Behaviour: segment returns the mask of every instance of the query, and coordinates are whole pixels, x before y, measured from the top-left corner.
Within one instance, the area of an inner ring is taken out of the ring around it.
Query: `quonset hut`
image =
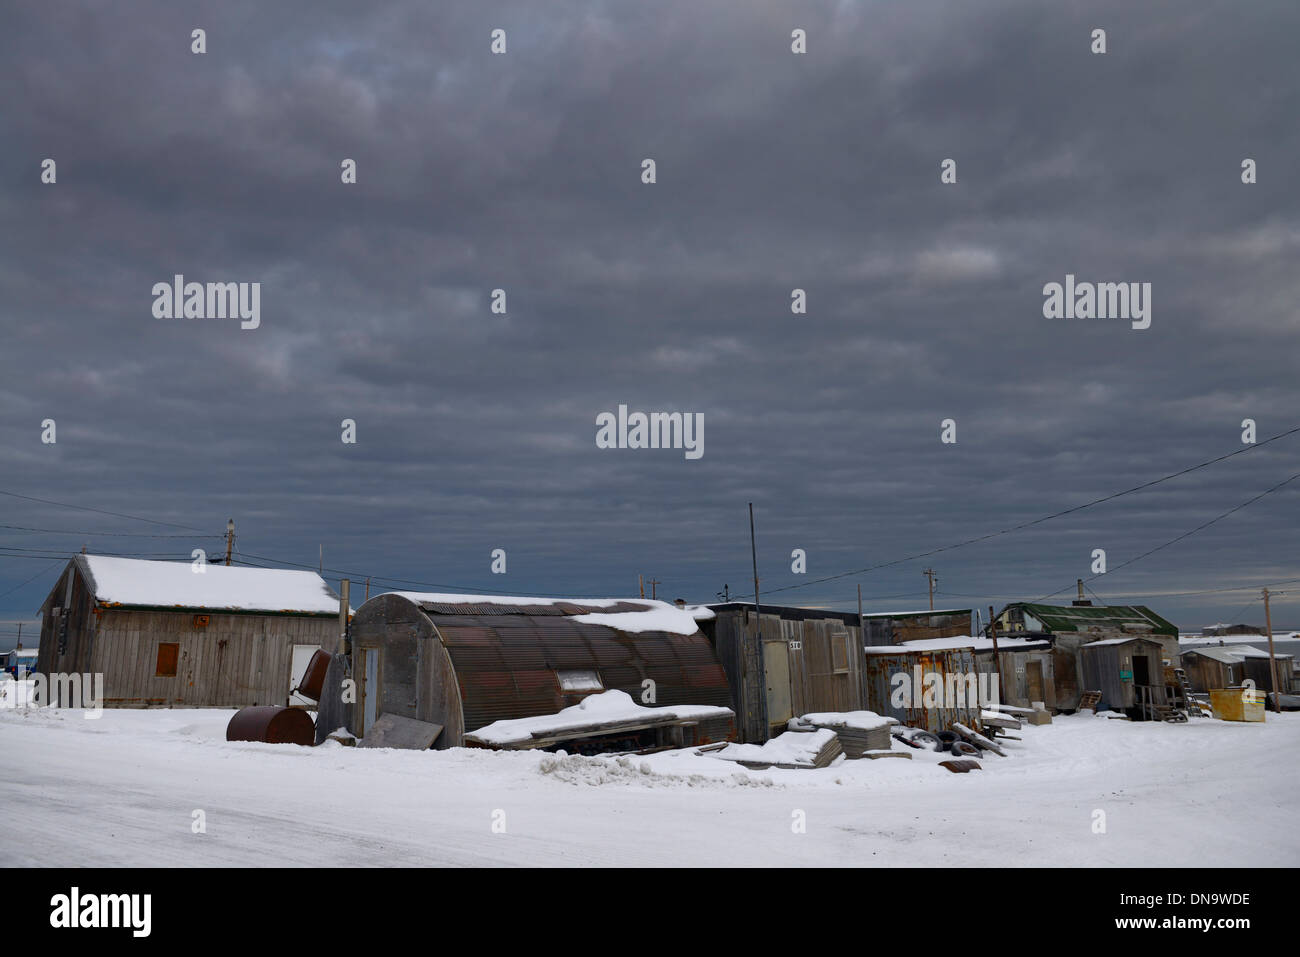
[[[649,600],[577,600],[394,592],[373,597],[358,609],[351,625],[352,670],[358,689],[348,720],[349,730],[361,737],[385,714],[441,726],[432,746],[441,749],[465,745],[465,735],[497,721],[555,714],[592,694],[619,689],[646,706],[709,705],[731,708],[731,696],[724,671],[708,639],[699,631],[692,615],[664,602]],[[735,726],[730,716],[699,721],[684,744],[701,744],[733,739]]]

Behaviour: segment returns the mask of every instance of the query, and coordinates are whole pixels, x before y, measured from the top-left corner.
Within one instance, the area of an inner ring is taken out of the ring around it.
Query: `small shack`
[[[902,644],[902,648],[921,651],[966,648],[973,650],[976,669],[981,675],[997,676],[997,703],[1030,709],[1034,702],[1042,702],[1049,711],[1057,708],[1053,647],[1051,638],[1003,637],[998,639],[996,657],[992,638],[983,636],[962,636],[950,638],[909,641]]]
[[[19,672],[26,673],[31,673],[36,670],[38,654],[38,648],[25,648],[19,645],[15,648],[6,652],[0,652],[0,673],[8,673],[17,676]]]
[[[347,729],[362,738],[384,716],[417,721],[432,727],[434,749],[465,746],[467,736],[496,723],[554,715],[579,705],[586,697],[617,689],[637,704],[656,707],[716,706],[730,710],[731,696],[724,670],[708,639],[700,632],[692,615],[664,602],[640,599],[563,599],[396,592],[373,597],[358,609],[351,626],[352,674],[358,686]],[[696,722],[678,722],[681,746],[734,740],[733,717],[716,712]],[[594,730],[585,743],[603,749],[634,750],[657,744],[653,728],[622,728],[617,742]],[[566,747],[583,751],[584,741],[573,741]],[[327,676],[326,688],[337,682]]]
[[[784,731],[791,717],[808,713],[866,711],[862,640],[857,613],[762,604],[759,630],[755,629],[754,605],[732,602],[693,609],[701,629],[716,650],[732,692],[739,739],[745,743],[761,743]]]
[[[1270,693],[1274,690],[1269,653],[1244,644],[1229,646],[1201,646],[1184,651],[1181,658],[1183,667],[1193,690],[1198,692],[1239,687],[1247,680],[1252,681],[1256,690]],[[1279,654],[1276,657],[1279,680],[1279,691],[1285,694],[1291,692],[1292,656]]]
[[[1083,645],[1080,651],[1082,680],[1088,689],[1100,691],[1102,695],[1098,708],[1124,712],[1136,721],[1160,717],[1158,711],[1169,706],[1163,674],[1163,649],[1159,642],[1149,638],[1129,637],[1098,640]]]
[[[904,646],[870,646],[865,649],[865,675],[866,708],[879,715],[896,718],[902,725],[934,732],[950,730],[955,722],[977,730],[981,727],[981,705],[986,702],[987,682],[983,688],[973,649],[969,647],[921,649]]]
[[[237,707],[284,704],[315,649],[335,646],[339,633],[340,600],[318,574],[302,571],[145,560],[78,554],[68,564],[42,606],[42,624],[36,671],[42,674],[102,674],[104,707]],[[52,698],[62,685],[50,681]],[[78,707],[78,701],[47,702]]]

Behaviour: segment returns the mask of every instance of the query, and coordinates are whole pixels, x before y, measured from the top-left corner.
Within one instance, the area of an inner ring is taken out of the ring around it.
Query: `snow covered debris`
[[[731,744],[720,750],[706,753],[711,757],[754,764],[766,764],[783,766],[814,767],[817,756],[833,741],[838,741],[835,732],[830,729],[821,729],[812,733],[787,731],[761,745],[755,744]]]
[[[732,710],[724,707],[700,705],[657,707],[644,707],[635,703],[628,693],[617,689],[588,696],[579,703],[553,715],[499,720],[466,735],[467,741],[501,747],[513,746],[539,739],[558,737],[588,729],[598,734],[605,725],[616,731],[619,726],[643,722],[650,724],[680,720],[698,720],[733,716]]]
[[[200,572],[190,562],[174,562],[82,555],[93,580],[96,601],[112,605],[169,608],[305,613],[310,614],[338,613],[339,601],[319,575],[306,571],[254,568],[205,564]]]
[[[898,719],[879,715],[874,712],[864,710],[848,712],[811,713],[803,715],[798,720],[805,724],[825,728],[841,727],[864,731],[876,730],[899,724]]]
[[[625,599],[554,598],[550,597],[486,595],[462,593],[439,593],[396,591],[385,594],[396,594],[418,604],[422,603],[435,604],[494,604],[520,607],[537,606],[549,606],[559,603],[604,607],[620,604]]]
[[[690,607],[683,609],[669,603],[653,599],[583,599],[410,592],[392,592],[418,604],[447,605],[469,604],[474,605],[505,605],[523,608],[561,604],[600,608],[622,605],[634,605],[636,609],[607,612],[593,612],[571,615],[574,621],[605,626],[629,633],[656,631],[688,635],[697,633],[697,615]]]

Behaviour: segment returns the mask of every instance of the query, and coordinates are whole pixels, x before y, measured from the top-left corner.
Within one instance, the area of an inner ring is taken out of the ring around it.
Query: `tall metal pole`
[[[1278,667],[1274,653],[1274,645],[1271,624],[1270,606],[1269,602],[1270,594],[1266,586],[1263,590],[1263,595],[1265,606],[1266,628],[1268,640],[1271,676],[1274,695],[1274,704],[1276,712],[1281,714],[1280,701],[1280,692]]]

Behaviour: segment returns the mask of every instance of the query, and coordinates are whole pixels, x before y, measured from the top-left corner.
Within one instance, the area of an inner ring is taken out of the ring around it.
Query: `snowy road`
[[[822,771],[745,772],[719,760],[676,754],[625,761],[459,750],[427,753],[226,743],[223,736],[230,710],[109,711],[90,721],[77,711],[0,711],[0,865],[100,866],[413,865],[1089,865],[1300,865],[1300,832],[1293,824],[1300,773],[1300,713],[1270,715],[1264,726],[1195,719],[1190,725],[1136,724],[1089,716],[1058,717],[1052,726],[1024,728],[1005,760],[989,756],[984,771],[956,776],[935,765],[942,756],[915,752],[916,759],[848,762]],[[1094,833],[1095,811],[1105,812],[1105,833]],[[194,812],[202,811],[206,832],[193,833]],[[800,811],[807,831],[795,832]]]

